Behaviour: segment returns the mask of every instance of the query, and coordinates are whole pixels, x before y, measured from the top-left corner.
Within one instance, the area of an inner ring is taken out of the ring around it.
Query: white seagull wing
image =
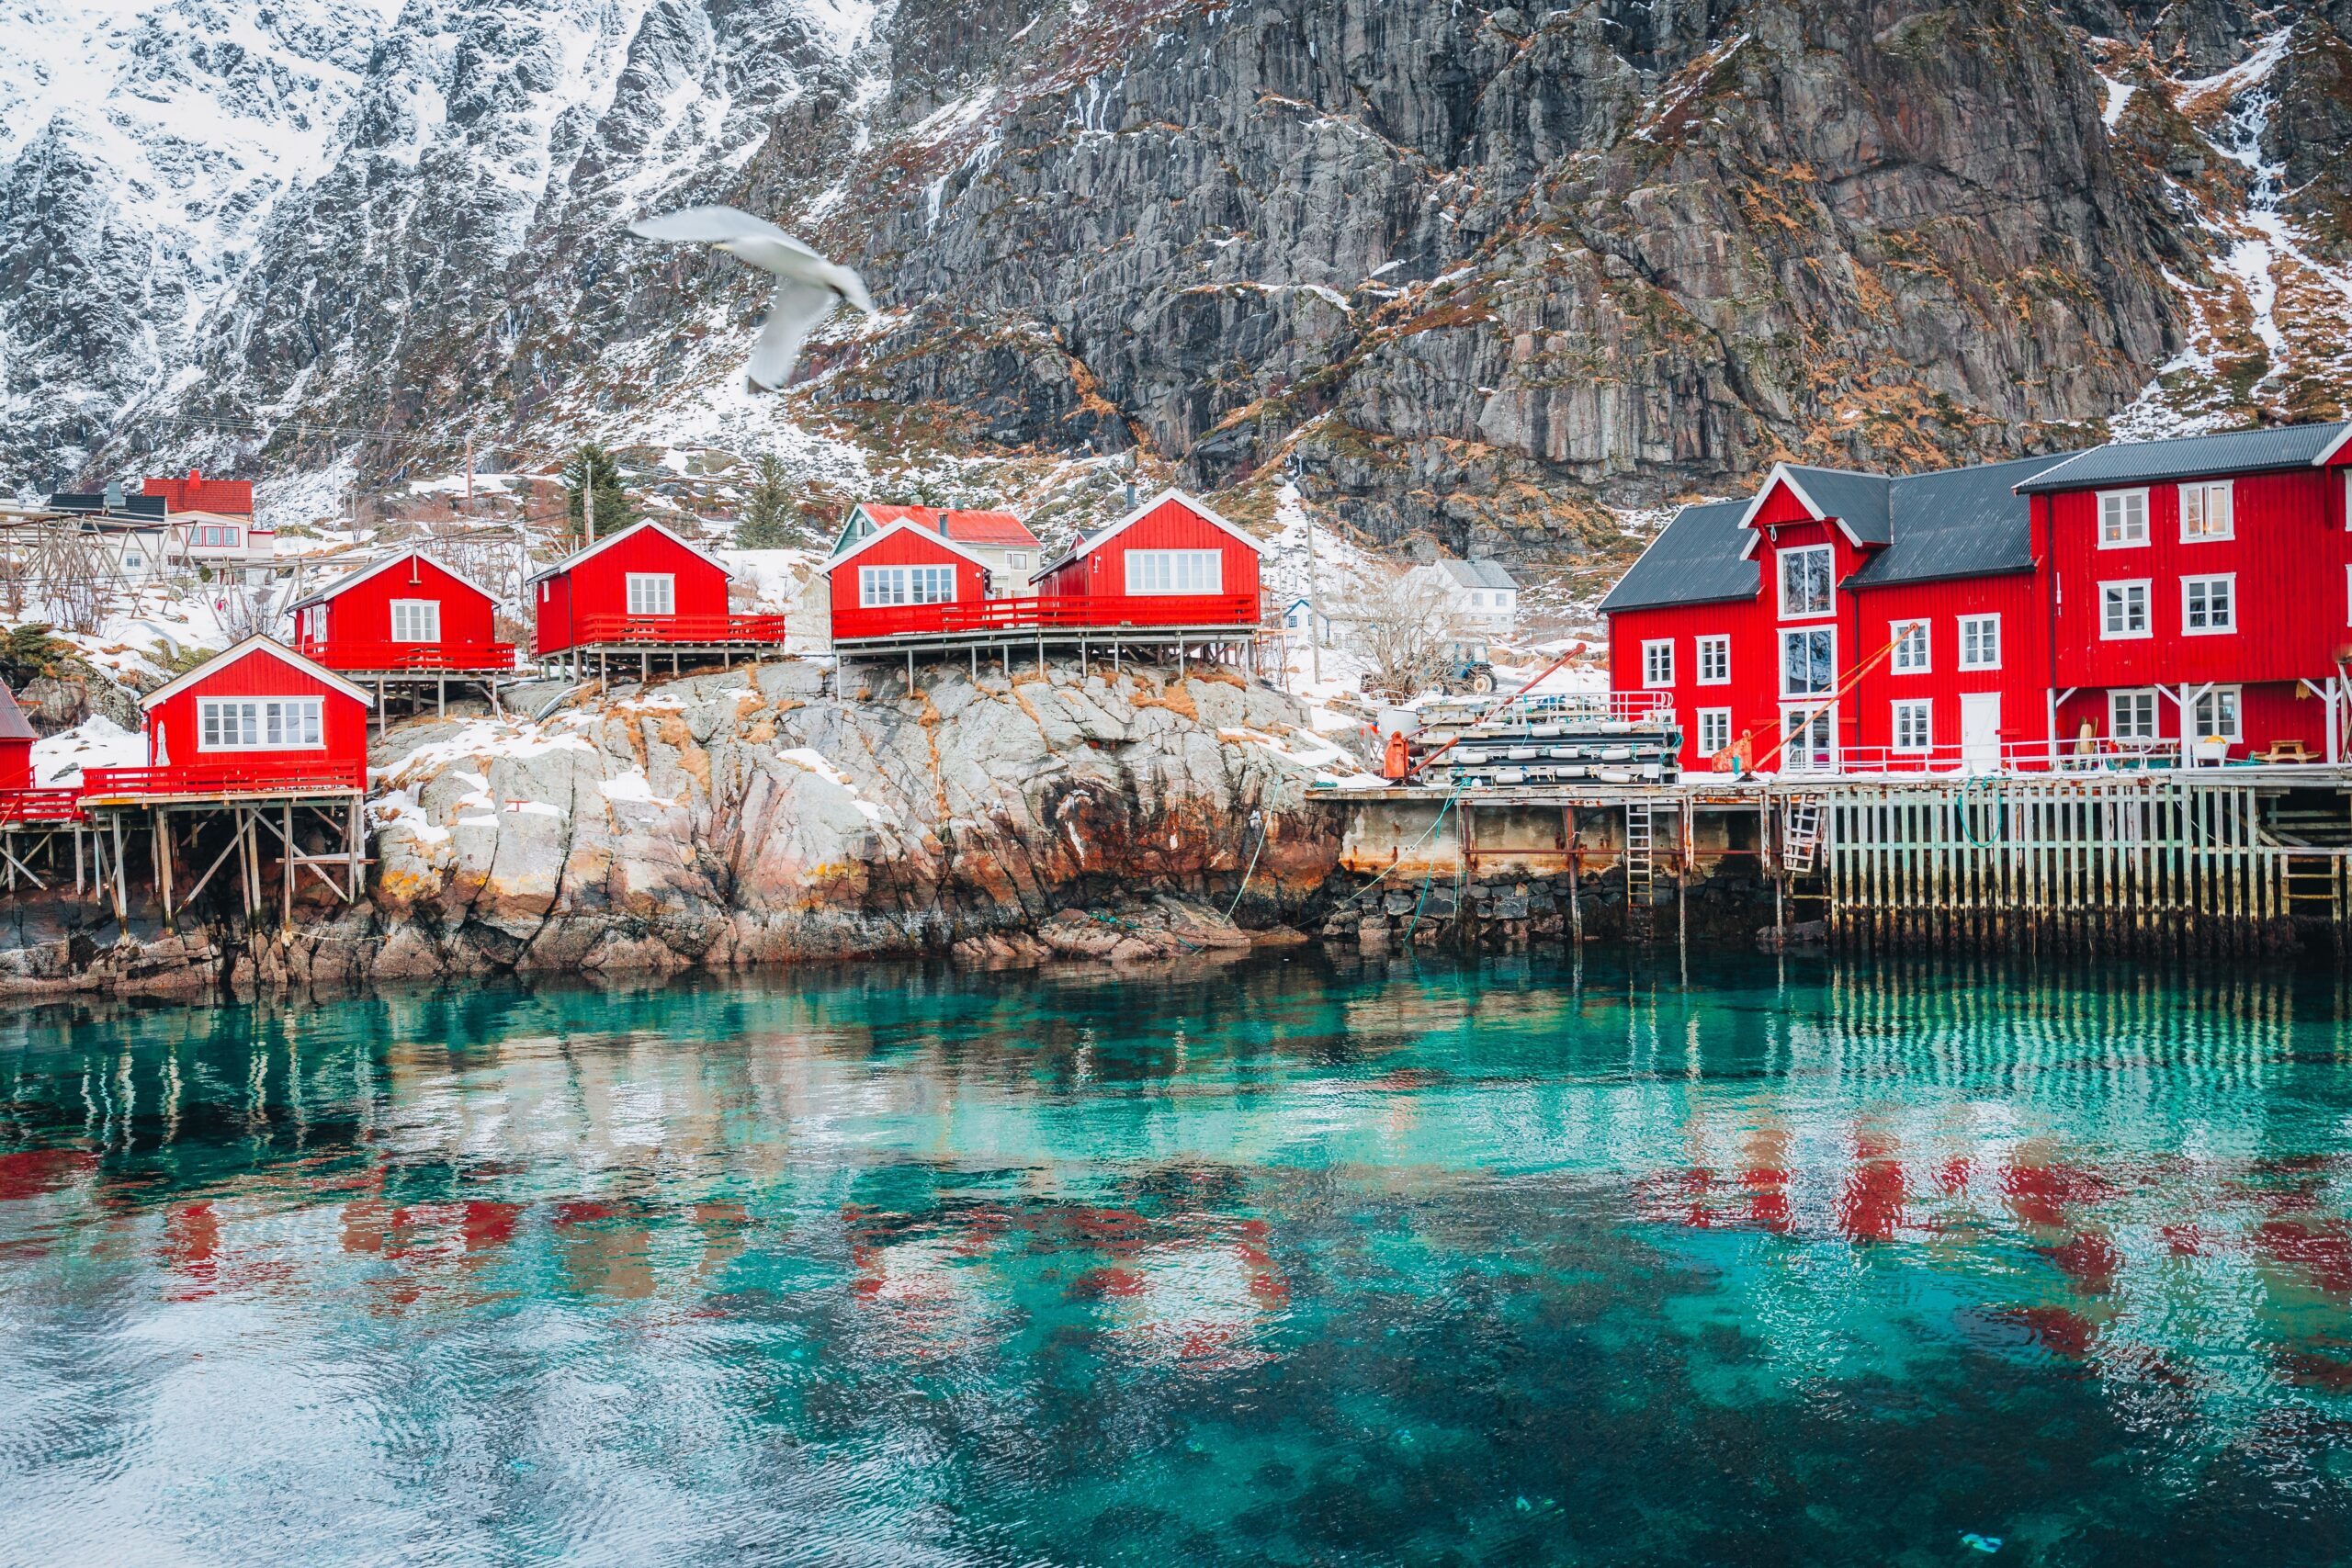
[[[765,390],[776,390],[785,386],[808,335],[833,307],[839,297],[832,288],[787,277],[778,281],[768,313],[753,348],[748,372],[752,382]]]
[[[628,225],[630,231],[647,239],[712,243],[755,238],[780,241],[787,244],[797,244],[774,224],[723,204],[695,207],[636,220]]]

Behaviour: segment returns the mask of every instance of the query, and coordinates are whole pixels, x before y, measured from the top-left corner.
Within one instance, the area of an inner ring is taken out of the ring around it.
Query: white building
[[[1436,581],[1445,592],[1453,615],[1464,635],[1508,640],[1515,632],[1519,585],[1500,564],[1491,559],[1472,560],[1446,558],[1416,568],[1416,572]]]

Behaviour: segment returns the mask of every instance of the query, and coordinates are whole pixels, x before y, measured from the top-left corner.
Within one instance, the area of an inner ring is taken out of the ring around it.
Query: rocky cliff
[[[227,905],[168,935],[143,919],[118,932],[94,906],[19,901],[0,943],[0,982],[20,988],[181,987],[212,983],[228,965],[243,984],[332,984],[490,972],[660,972],[824,957],[950,953],[978,960],[1066,954],[1121,957],[1250,942],[1212,913],[1165,899],[1188,897],[1257,928],[1300,916],[1323,885],[1337,854],[1336,825],[1306,795],[1310,782],[1355,765],[1282,695],[1217,671],[1180,679],[1172,669],[1017,668],[1012,674],[924,669],[912,693],[899,669],[853,672],[845,694],[821,666],[785,661],[587,697],[539,722],[484,716],[397,728],[379,742],[368,900],[348,909],[307,888],[291,934],[242,938]]]
[[[525,463],[588,431],[648,453],[781,448],[819,501],[924,466],[967,490],[1049,491],[1084,471],[1060,460],[1130,451],[1249,512],[1272,459],[1297,455],[1309,493],[1380,541],[1419,531],[1527,555],[1618,557],[1627,507],[1736,483],[1774,457],[1913,466],[2188,424],[2333,415],[2352,388],[2352,0],[1599,0],[1532,8],[1459,0],[561,0],[522,9],[479,0],[66,6],[33,0],[0,97],[0,354],[13,479],[157,456],[387,479],[447,470],[470,434],[479,456]],[[718,197],[766,211],[865,268],[887,312],[820,341],[806,385],[775,400],[738,390],[757,283],[730,261],[636,243],[619,226],[646,208]]]

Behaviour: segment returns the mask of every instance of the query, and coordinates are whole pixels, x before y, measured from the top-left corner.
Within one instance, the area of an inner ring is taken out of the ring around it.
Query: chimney
[[[118,479],[108,481],[104,491],[104,505],[107,511],[120,511],[125,504],[125,493],[122,482]]]
[[[201,471],[192,466],[188,470],[187,480],[192,484],[201,481]]]

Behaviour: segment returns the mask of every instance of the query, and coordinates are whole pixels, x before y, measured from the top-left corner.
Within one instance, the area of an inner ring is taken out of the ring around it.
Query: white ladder
[[[1652,809],[1646,803],[1635,803],[1625,806],[1624,880],[1629,908],[1646,911],[1655,886],[1655,845]]]
[[[1822,835],[1821,804],[1817,796],[1799,795],[1788,801],[1784,808],[1781,855],[1783,869],[1792,873],[1807,875],[1813,872]]]

